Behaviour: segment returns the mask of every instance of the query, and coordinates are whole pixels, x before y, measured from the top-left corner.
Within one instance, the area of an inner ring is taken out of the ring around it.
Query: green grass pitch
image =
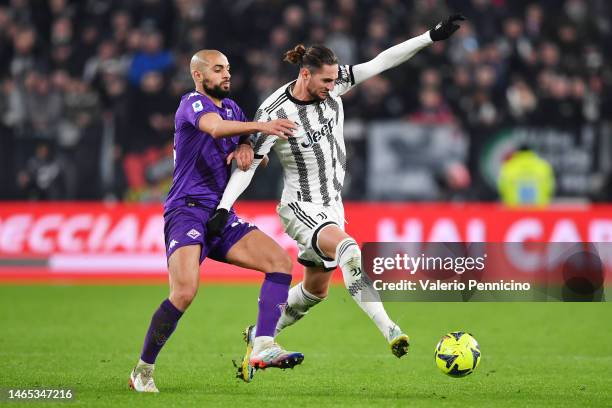
[[[303,351],[305,362],[293,370],[284,371],[272,369],[257,373],[253,383],[245,384],[234,378],[232,359],[239,359],[244,351],[240,331],[256,317],[258,285],[203,285],[195,301],[157,360],[156,382],[161,391],[159,395],[139,395],[127,389],[128,375],[137,358],[151,314],[168,292],[164,286],[0,286],[0,388],[69,387],[75,389],[76,401],[45,406],[167,407],[172,406],[365,406],[494,406],[513,407],[568,406],[612,406],[612,303],[387,303],[388,312],[411,336],[412,345],[409,355],[399,360],[392,356],[386,343],[373,324],[351,300],[343,287],[333,287],[328,300],[318,306],[303,320],[279,336],[279,342],[289,349]],[[475,373],[461,380],[447,377],[437,370],[433,359],[433,347],[444,333],[459,329],[470,331],[481,344],[482,361]],[[6,406],[27,406],[23,402]]]

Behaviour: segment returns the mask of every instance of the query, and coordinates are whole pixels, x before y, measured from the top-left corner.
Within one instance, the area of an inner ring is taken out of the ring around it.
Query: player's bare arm
[[[276,136],[286,140],[291,135],[296,128],[295,122],[285,119],[279,119],[268,122],[246,122],[225,120],[217,113],[211,112],[201,116],[198,122],[199,129],[209,134],[214,138],[230,137],[242,134],[260,133]]]

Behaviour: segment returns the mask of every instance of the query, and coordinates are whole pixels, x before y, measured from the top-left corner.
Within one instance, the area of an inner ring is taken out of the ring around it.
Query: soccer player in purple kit
[[[175,329],[179,320],[194,298],[198,289],[200,264],[206,257],[266,273],[259,296],[258,328],[250,365],[259,368],[273,367],[290,368],[302,362],[303,354],[284,350],[274,340],[274,331],[281,314],[282,305],[286,304],[291,277],[291,261],[287,253],[274,241],[251,224],[240,219],[232,209],[219,237],[208,237],[205,224],[214,213],[230,177],[231,161],[235,159],[240,170],[248,170],[253,160],[253,150],[247,135],[260,132],[287,139],[296,127],[293,122],[283,119],[266,122],[248,122],[240,107],[228,97],[230,90],[230,66],[225,55],[215,50],[201,50],[191,58],[190,69],[196,90],[183,96],[176,113],[174,144],[175,165],[172,185],[164,207],[164,231],[169,273],[170,294],[154,313],[147,332],[139,361],[130,374],[129,387],[140,392],[159,392],[153,380],[154,364],[159,352]]]

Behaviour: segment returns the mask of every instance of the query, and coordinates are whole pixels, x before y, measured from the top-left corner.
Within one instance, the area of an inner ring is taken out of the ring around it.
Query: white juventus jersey
[[[281,202],[288,203],[299,201],[310,202],[327,206],[341,200],[341,194],[346,168],[346,153],[343,133],[344,111],[340,96],[348,91],[355,83],[351,65],[340,65],[339,75],[334,88],[325,101],[304,102],[294,98],[289,91],[294,82],[282,86],[265,100],[256,112],[255,120],[263,122],[278,119],[289,119],[297,124],[297,129],[289,140],[284,140],[272,135],[257,134],[254,139],[254,152],[256,158],[261,158],[273,148],[279,158],[284,172],[284,186]]]

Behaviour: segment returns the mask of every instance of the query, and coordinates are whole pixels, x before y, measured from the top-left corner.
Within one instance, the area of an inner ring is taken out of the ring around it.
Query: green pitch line
[[[166,407],[171,406],[279,406],[494,406],[612,406],[611,386],[612,346],[612,303],[388,303],[389,314],[411,335],[412,347],[408,356],[400,360],[393,357],[374,325],[354,304],[342,287],[333,287],[329,298],[277,339],[288,348],[303,352],[306,356],[303,365],[293,370],[259,372],[252,383],[244,384],[235,379],[232,359],[239,359],[243,350],[240,331],[256,317],[258,286],[205,285],[157,361],[156,382],[162,393],[158,395],[137,394],[127,389],[128,375],[138,356],[151,314],[168,292],[162,286],[0,286],[0,320],[3,330],[0,340],[0,388],[72,388],[77,401],[46,406]],[[433,359],[433,347],[443,334],[458,329],[470,331],[481,344],[482,362],[474,374],[462,379],[449,378],[438,372]]]

